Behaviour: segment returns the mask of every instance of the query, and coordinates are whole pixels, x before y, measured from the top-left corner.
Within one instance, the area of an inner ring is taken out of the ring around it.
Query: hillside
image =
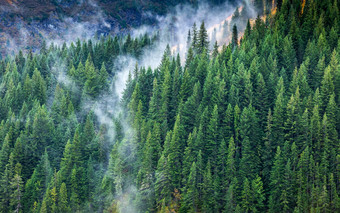
[[[185,8],[160,21],[162,31],[153,31],[135,36],[118,34],[82,41],[49,45],[44,43],[36,53],[21,50],[12,57],[8,56],[0,60],[0,212],[50,213],[91,212],[113,213],[176,212],[182,213],[193,212],[267,212],[271,213],[340,212],[340,42],[339,35],[340,3],[336,0],[292,0],[263,2],[265,1],[244,1],[239,7],[222,8],[201,6]],[[259,16],[253,18],[256,8]]]

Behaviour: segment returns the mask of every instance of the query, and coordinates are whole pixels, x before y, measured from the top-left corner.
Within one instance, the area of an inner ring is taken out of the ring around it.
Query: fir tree
[[[205,27],[205,23],[203,22],[202,22],[198,33],[197,46],[198,54],[200,54],[204,52],[205,51],[209,52],[209,44],[207,32]]]
[[[234,24],[232,31],[232,47],[234,48],[238,46],[238,30],[236,24]]]

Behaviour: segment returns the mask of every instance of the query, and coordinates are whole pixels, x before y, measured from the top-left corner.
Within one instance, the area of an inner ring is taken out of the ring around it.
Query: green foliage
[[[339,59],[340,45],[338,37],[339,9],[338,1],[306,1],[304,6],[295,1],[277,1],[276,14],[267,14],[265,23],[259,16],[254,23],[249,19],[247,26],[235,26],[239,19],[244,19],[245,12],[236,11],[231,21],[232,30],[231,43],[220,50],[216,42],[211,53],[208,36],[204,21],[197,30],[196,23],[188,35],[188,48],[185,64],[181,66],[181,59],[172,55],[170,46],[166,47],[160,66],[154,69],[136,66],[129,76],[121,102],[111,91],[110,84],[115,82],[116,71],[112,69],[118,56],[129,54],[138,58],[146,47],[153,44],[157,37],[102,37],[97,41],[77,42],[61,48],[55,46],[43,47],[39,54],[19,54],[14,58],[0,60],[0,212],[102,212],[129,211],[128,207],[133,206],[140,212],[339,212],[340,206],[339,181],[340,176],[339,137],[339,88],[340,82]],[[66,67],[64,80],[53,68],[61,63]],[[268,1],[255,1],[258,7],[267,6],[263,13],[268,13]],[[101,118],[102,105],[118,111],[105,110],[105,122]],[[245,27],[244,37],[240,38]]]

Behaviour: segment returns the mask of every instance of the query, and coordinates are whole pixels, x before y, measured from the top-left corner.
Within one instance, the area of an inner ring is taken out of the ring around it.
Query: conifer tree
[[[190,48],[192,44],[192,39],[191,32],[189,29],[187,37],[187,41],[186,46],[187,44],[187,50],[189,50],[189,48]]]
[[[329,101],[331,95],[333,94],[334,90],[333,77],[331,73],[331,67],[329,66],[325,69],[323,78],[321,82],[320,95],[321,93],[322,108],[321,108],[323,111],[326,107],[326,106]]]
[[[213,48],[212,54],[213,58],[216,58],[217,57],[219,52],[218,48],[219,48],[217,41],[215,41]]]
[[[232,136],[229,141],[228,152],[226,164],[226,170],[227,178],[226,178],[229,183],[231,182],[236,173],[236,166],[235,157],[236,150],[234,140]]]
[[[214,196],[213,195],[213,183],[211,169],[210,162],[208,161],[204,174],[203,179],[203,195],[202,200],[203,198],[203,204],[202,209],[206,212],[214,212],[215,200]]]
[[[200,28],[198,33],[197,46],[198,54],[200,54],[204,52],[204,51],[208,52],[209,50],[209,46],[208,35],[206,30],[204,21],[203,21],[200,26]]]
[[[20,174],[21,172],[21,167],[22,167],[19,163],[16,165],[15,174],[11,181],[11,199],[10,204],[11,202],[12,209],[14,209],[14,212],[21,212],[22,208],[22,200],[23,186],[23,182]]]
[[[270,178],[270,182],[271,190],[269,200],[269,211],[271,212],[275,212],[280,210],[282,206],[281,205],[280,198],[282,190],[282,185],[284,170],[284,161],[280,147],[278,147],[275,156]]]
[[[240,163],[240,174],[244,177],[254,178],[256,173],[258,173],[259,169],[260,161],[257,149],[260,149],[259,138],[258,120],[257,119],[253,108],[250,105],[249,108],[244,108],[241,116],[240,127],[240,133],[242,140],[242,157]]]
[[[210,161],[213,165],[214,167],[216,164],[216,160],[215,156],[217,156],[217,152],[218,148],[217,146],[219,143],[220,142],[218,136],[218,110],[217,105],[215,105],[209,122],[207,128],[207,130],[206,135],[207,133],[205,148],[205,153],[203,153],[207,156],[211,156]]]
[[[193,88],[193,92],[192,94],[184,104],[183,107],[182,114],[182,118],[183,126],[186,132],[191,132],[193,128],[197,123],[198,122],[198,118],[196,119],[197,114],[199,106],[200,96],[200,84],[198,81]]]
[[[12,171],[8,170],[10,169],[9,166],[6,166],[6,167],[2,174],[0,181],[0,190],[1,194],[0,199],[0,210],[3,212],[7,212],[10,210],[10,206],[11,188],[11,176]]]
[[[255,212],[259,212],[263,211],[265,199],[265,196],[263,188],[263,184],[260,176],[257,175],[254,180],[253,179],[251,183],[252,197],[252,203],[253,201],[252,207],[252,211]]]
[[[238,30],[236,24],[233,25],[232,34],[232,47],[234,48],[238,46]]]
[[[59,211],[61,212],[65,212],[65,213],[69,212],[68,200],[67,193],[66,184],[64,183],[62,183],[60,188],[59,195],[58,206],[59,204]]]
[[[242,197],[242,208],[244,212],[250,212],[252,208],[252,203],[253,203],[252,199],[251,190],[251,186],[248,179],[246,177],[243,184]]]
[[[175,168],[181,168],[182,166],[182,155],[181,151],[182,143],[182,128],[180,119],[180,115],[176,116],[176,120],[169,148],[169,156],[168,154],[169,165],[171,173],[171,181],[174,187],[178,189],[180,187],[181,175],[179,171]]]
[[[46,85],[45,81],[38,70],[36,68],[33,73],[32,80],[32,89],[33,97],[37,99],[40,103],[40,104],[44,104],[46,101]]]
[[[168,203],[170,198],[169,197],[172,191],[173,191],[171,179],[170,174],[171,176],[170,169],[169,160],[168,156],[169,152],[171,138],[172,132],[168,132],[164,144],[164,148],[162,154],[159,159],[157,166],[155,187],[156,195],[158,198],[159,204],[162,202]]]
[[[11,134],[7,133],[5,139],[2,144],[2,147],[0,153],[0,172],[2,173],[4,172],[9,159],[10,153]]]
[[[285,107],[284,109],[283,91],[280,91],[275,102],[275,104],[273,112],[273,134],[274,142],[276,142],[276,144],[273,144],[274,147],[280,145],[278,146],[283,145],[284,131],[284,122],[285,116],[284,118],[284,113]]]
[[[287,36],[287,37],[284,38],[283,42],[284,42],[283,46],[282,59],[282,66],[284,67],[287,72],[288,77],[290,78],[296,65],[296,53],[293,47],[292,40],[291,38]]]
[[[84,72],[86,77],[86,80],[84,86],[84,92],[89,95],[93,97],[97,96],[99,92],[99,83],[103,83],[98,81],[104,79],[99,79],[98,73],[95,68],[93,64],[91,56],[89,55],[86,61],[85,66]],[[103,66],[102,72],[105,73],[106,72]],[[104,75],[106,74],[102,74]]]
[[[195,162],[192,163],[192,164],[186,185],[185,192],[185,196],[183,199],[183,203],[181,206],[181,211],[192,212],[197,212],[197,206],[199,201],[198,192],[196,184],[197,178],[197,171]]]
[[[192,33],[192,44],[191,42],[192,48],[194,53],[197,54],[198,52],[198,34],[197,30],[196,23],[193,24]]]

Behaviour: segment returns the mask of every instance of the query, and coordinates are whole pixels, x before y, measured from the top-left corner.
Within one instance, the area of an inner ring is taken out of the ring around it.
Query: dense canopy
[[[128,36],[104,37],[87,41],[78,41],[68,46],[44,45],[38,54],[20,52],[14,57],[8,57],[0,61],[0,212],[231,212],[340,212],[340,39],[340,24],[339,4],[337,0],[286,0],[277,2],[271,10],[261,10],[256,20],[249,20],[245,30],[238,30],[237,24],[231,26],[231,42],[220,47],[210,43],[204,22],[190,31],[185,62],[181,63],[180,55],[172,54],[169,45],[156,69],[137,66],[130,73],[121,101],[113,90],[117,72],[112,68],[117,57],[124,55],[132,55],[138,59],[145,48],[151,48],[160,37],[146,35],[135,38]],[[116,112],[106,111],[113,114],[109,122],[101,122],[97,110],[102,108],[100,103],[106,107],[115,105]],[[263,8],[262,1],[254,1],[258,8]],[[234,19],[243,17],[238,14]]]

